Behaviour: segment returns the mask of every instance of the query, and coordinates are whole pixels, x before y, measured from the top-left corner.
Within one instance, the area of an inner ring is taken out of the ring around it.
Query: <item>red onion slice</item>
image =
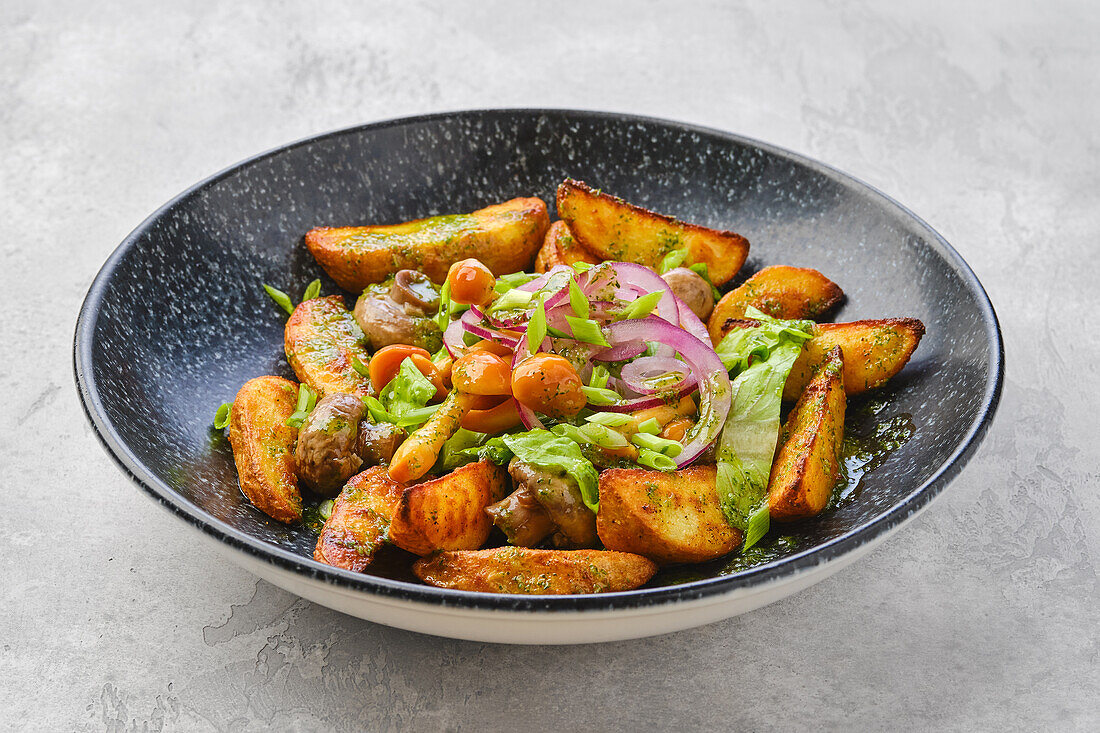
[[[462,336],[465,332],[464,323],[460,320],[454,320],[448,325],[443,334],[443,342],[452,358],[456,359],[465,353],[467,349]]]
[[[622,367],[620,379],[628,388],[641,395],[651,395],[659,392],[666,393],[679,390],[688,382],[692,387],[697,383],[697,379],[686,362],[672,357],[653,356],[637,358]],[[679,378],[664,388],[656,388],[649,386],[651,379],[674,373]]]

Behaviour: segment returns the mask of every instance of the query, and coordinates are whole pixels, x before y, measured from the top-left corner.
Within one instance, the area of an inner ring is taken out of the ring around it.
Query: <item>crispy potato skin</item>
[[[640,469],[611,469],[600,473],[600,504],[597,519],[597,533],[606,548],[643,555],[661,564],[702,562],[726,555],[741,546],[742,533],[728,523],[722,511],[716,487],[716,468],[712,465],[698,465],[670,473]]]
[[[591,264],[597,264],[603,260],[589,252],[575,240],[564,221],[555,221],[550,226],[542,246],[539,250],[535,262],[535,272],[544,273],[559,265],[571,265],[577,262],[585,262]]]
[[[682,222],[628,203],[616,197],[592,189],[583,182],[567,179],[558,187],[556,200],[558,213],[576,240],[589,252],[603,259],[635,262],[656,268],[668,252],[686,247],[689,253],[687,264],[704,263],[708,266],[708,275],[716,286],[731,280],[747,258],[750,243],[742,236],[730,231],[721,231]]]
[[[418,560],[413,567],[414,573],[426,583],[439,587],[479,592],[544,595],[587,594],[632,590],[646,583],[656,572],[657,566],[647,558],[631,553],[595,550],[545,550],[516,547],[503,547],[483,550],[440,552]]]
[[[342,288],[357,293],[369,285],[380,281],[402,269],[420,270],[437,283],[444,281],[452,263],[471,257],[479,258],[496,276],[529,268],[549,226],[549,219],[546,204],[539,198],[518,198],[466,214],[431,217],[395,225],[350,227],[319,227],[308,232],[305,238],[306,246],[322,267]]]
[[[752,306],[773,317],[784,319],[817,319],[837,305],[843,297],[843,290],[815,269],[784,266],[770,266],[756,273],[740,286],[724,295],[715,307],[708,321],[708,329],[715,344],[724,334],[723,326],[727,320],[745,318],[745,306]]]
[[[815,516],[825,508],[842,473],[842,453],[846,399],[842,378],[843,361],[840,347],[834,347],[829,352],[790,414],[782,432],[782,442],[772,469],[768,491],[769,512],[772,518],[781,521],[790,521]]]
[[[314,560],[356,572],[363,572],[371,563],[377,550],[384,544],[386,531],[405,489],[404,485],[390,479],[384,466],[375,466],[352,477],[335,500],[332,513],[323,526],[314,553]]]
[[[441,477],[406,488],[396,509],[388,531],[388,539],[400,548],[418,555],[426,555],[437,550],[471,550],[480,547],[488,538],[492,525],[492,520],[485,510],[489,505],[503,499],[512,489],[506,469],[486,460],[482,460],[459,468]]]
[[[333,295],[305,301],[298,305],[287,322],[284,333],[284,345],[287,358],[300,381],[315,389],[322,396],[337,393],[347,393],[362,396],[370,394],[370,382],[368,377],[358,373],[352,366],[353,358],[359,358],[365,366],[370,359],[365,349],[366,337],[350,312],[345,308],[342,296]]]
[[[845,393],[850,396],[881,386],[903,368],[918,345],[925,331],[924,325],[917,318],[868,320],[844,323],[816,324],[815,336],[807,342],[792,369],[784,388],[783,400],[796,401],[834,346],[840,346],[843,353],[843,380]]]
[[[298,386],[282,377],[264,376],[249,380],[239,390],[232,405],[229,440],[232,447],[241,490],[253,505],[277,521],[290,523],[301,519],[302,505],[294,463],[294,449],[298,429],[286,425],[285,421],[296,409]]]

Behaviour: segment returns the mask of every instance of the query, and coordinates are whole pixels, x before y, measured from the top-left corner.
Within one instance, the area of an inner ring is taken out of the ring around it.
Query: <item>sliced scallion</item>
[[[547,322],[544,304],[539,301],[533,311],[529,320],[526,332],[527,344],[528,352],[532,354],[537,353],[547,333]]]
[[[568,285],[570,306],[578,318],[587,319],[589,315],[590,309],[589,303],[587,298],[581,290],[575,279],[570,278]]]
[[[683,449],[682,443],[675,441],[663,438],[647,433],[636,433],[631,439],[634,444],[641,447],[661,453],[672,458],[679,456]]]
[[[673,269],[680,267],[686,260],[688,253],[686,249],[682,250],[675,250],[665,255],[659,266],[658,273],[662,275]]]
[[[637,464],[662,471],[671,471],[676,469],[677,465],[675,461],[664,454],[645,448],[640,448],[637,460]]]
[[[591,387],[598,388],[604,388],[608,383],[610,374],[607,368],[601,365],[595,365],[593,368],[589,383]]]
[[[748,519],[743,550],[748,550],[767,534],[770,528],[770,515],[769,508],[766,502],[755,511]]]
[[[229,424],[231,419],[232,403],[230,402],[226,402],[221,405],[216,412],[214,419],[214,427],[219,430],[226,428]]]
[[[571,267],[576,273],[581,274],[589,270],[594,266],[590,263],[582,261],[577,261],[579,262],[572,263]]]
[[[353,354],[351,364],[353,369],[360,375],[369,377],[369,367],[360,360],[358,356],[354,355]]]
[[[629,304],[625,312],[625,319],[636,319],[643,318],[651,314],[654,309],[665,293],[664,289],[641,296]]]
[[[385,408],[379,400],[372,396],[368,395],[361,398],[365,403],[372,418],[376,422],[383,422],[394,423],[395,419]]]
[[[289,296],[284,292],[264,283],[263,288],[275,303],[278,305],[289,315],[293,314],[294,306]]]
[[[649,418],[638,425],[637,432],[653,435],[659,434],[662,428],[659,422],[654,418]]]
[[[440,299],[439,310],[435,320],[437,325],[441,331],[445,331],[450,323],[451,306],[450,289],[450,284],[449,279],[443,283],[440,293]]]
[[[628,443],[625,437],[621,433],[606,426],[594,423],[588,423],[578,428],[579,432],[587,438],[589,442],[600,447],[608,449],[618,449],[626,447]]]
[[[327,521],[331,517],[334,505],[334,500],[328,499],[318,505],[317,509],[320,516]]]
[[[585,418],[588,422],[596,423],[610,427],[618,427],[630,423],[632,419],[629,415],[621,413],[603,412],[597,412]]]
[[[600,406],[611,405],[618,403],[621,397],[614,391],[609,389],[586,386],[580,388],[585,395],[589,403]]]
[[[303,294],[302,298],[302,302],[316,298],[320,295],[321,285],[320,279],[314,279],[307,287]]]
[[[575,339],[583,342],[606,347],[610,346],[602,332],[598,323],[593,320],[585,318],[566,316],[565,319],[569,325]]]
[[[535,293],[513,289],[506,292],[496,299],[490,308],[490,312],[497,312],[501,311],[528,307]]]

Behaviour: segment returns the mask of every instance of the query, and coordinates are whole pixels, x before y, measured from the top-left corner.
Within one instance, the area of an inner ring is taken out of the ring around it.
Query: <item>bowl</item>
[[[886,195],[836,170],[777,147],[720,131],[665,120],[596,112],[557,110],[485,110],[429,115],[360,126],[303,140],[243,161],[183,192],[154,213],[121,243],[93,281],[80,313],[74,341],[74,369],[84,408],[99,440],[131,480],[234,562],[280,587],[343,612],[392,626],[450,637],[509,643],[577,643],[641,637],[687,628],[746,612],[805,588],[861,557],[929,504],[964,465],[988,427],[998,402],[1003,374],[1003,350],[996,315],[979,281],[957,252],[924,222]],[[848,297],[834,320],[906,316],[922,319],[928,331],[908,366],[882,390],[852,400],[847,426],[853,436],[900,429],[908,439],[874,457],[874,466],[853,485],[853,496],[814,520],[781,528],[751,566],[735,559],[661,572],[652,583],[636,591],[585,596],[514,596],[463,592],[419,585],[402,567],[380,567],[380,575],[356,574],[318,563],[311,556],[316,534],[306,526],[281,526],[250,506],[238,490],[232,454],[224,435],[211,427],[213,414],[250,377],[266,374],[292,376],[282,353],[284,317],[260,287],[265,281],[299,297],[307,282],[321,276],[325,293],[339,292],[304,249],[303,234],[312,227],[395,222],[437,214],[469,211],[517,196],[540,196],[552,206],[557,183],[569,176],[682,220],[740,232],[753,244],[742,277],[767,264],[815,267],[841,285]]]

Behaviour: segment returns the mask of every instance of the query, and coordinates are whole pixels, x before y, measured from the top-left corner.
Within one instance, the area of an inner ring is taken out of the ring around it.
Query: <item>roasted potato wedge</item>
[[[535,272],[544,273],[559,265],[571,265],[577,262],[585,262],[591,264],[597,264],[603,260],[589,252],[574,239],[564,221],[555,221],[550,226],[542,246],[539,250],[535,262]]]
[[[440,552],[418,560],[413,566],[414,573],[426,583],[439,587],[478,592],[543,595],[586,594],[632,590],[646,583],[656,573],[657,567],[650,559],[631,553],[595,550],[548,550],[514,547],[480,550]]]
[[[827,354],[790,414],[781,434],[781,445],[773,465],[768,488],[769,513],[774,520],[789,521],[811,517],[821,512],[828,503],[834,488],[842,476],[842,454],[846,397],[843,384],[843,359],[840,347],[833,347]]]
[[[687,248],[688,254],[686,264],[706,263],[711,281],[716,285],[721,285],[731,280],[747,258],[749,243],[743,236],[730,231],[721,231],[679,221],[671,217],[646,210],[603,192],[594,190],[582,182],[567,178],[557,189],[557,210],[575,239],[589,252],[603,259],[634,262],[656,268],[668,252]]]
[[[783,399],[789,401],[797,400],[833,347],[840,346],[843,353],[843,380],[845,393],[850,396],[881,386],[903,368],[918,345],[925,331],[924,325],[917,319],[906,318],[857,321],[848,323],[815,324],[815,336],[804,344],[803,350],[793,367],[784,388]]]
[[[459,468],[439,478],[411,486],[405,489],[389,527],[388,539],[400,548],[419,555],[426,555],[436,550],[471,550],[480,547],[488,537],[493,524],[485,508],[504,498],[511,489],[510,480],[505,469],[485,459]]]
[[[402,269],[419,270],[438,283],[443,282],[452,263],[471,257],[479,259],[496,275],[528,270],[549,226],[547,207],[540,198],[517,198],[467,214],[439,216],[394,225],[347,227],[319,227],[308,232],[305,238],[306,246],[325,271],[344,289],[358,293],[369,285],[380,281]]]
[[[352,477],[334,502],[332,513],[323,526],[314,553],[314,560],[352,571],[363,572],[371,563],[376,552],[385,542],[385,534],[406,486],[390,479],[384,466],[375,466]]]
[[[284,342],[286,356],[300,381],[315,389],[322,397],[334,393],[347,393],[362,396],[370,394],[370,380],[353,368],[353,359],[358,358],[365,366],[369,360],[366,350],[366,337],[350,312],[345,308],[342,296],[334,295],[304,301],[296,307],[285,327]]]
[[[295,469],[294,452],[297,430],[284,422],[296,411],[298,388],[293,382],[276,376],[264,376],[249,380],[239,390],[232,405],[229,434],[241,490],[254,506],[280,522],[289,523],[301,519],[302,503]]]
[[[638,469],[611,469],[601,473],[599,482],[600,502],[597,518],[597,533],[607,549],[641,554],[662,564],[703,562],[728,554],[740,546],[743,533],[729,525],[722,511],[716,487],[716,469],[714,465],[698,465],[672,472]]]
[[[708,329],[713,340],[721,338],[724,333],[721,327],[730,319],[740,319],[745,317],[745,306],[752,306],[773,317],[784,319],[816,319],[837,305],[843,297],[843,291],[835,284],[815,269],[784,266],[770,266],[756,273],[740,286],[724,295],[715,307],[708,321]]]

